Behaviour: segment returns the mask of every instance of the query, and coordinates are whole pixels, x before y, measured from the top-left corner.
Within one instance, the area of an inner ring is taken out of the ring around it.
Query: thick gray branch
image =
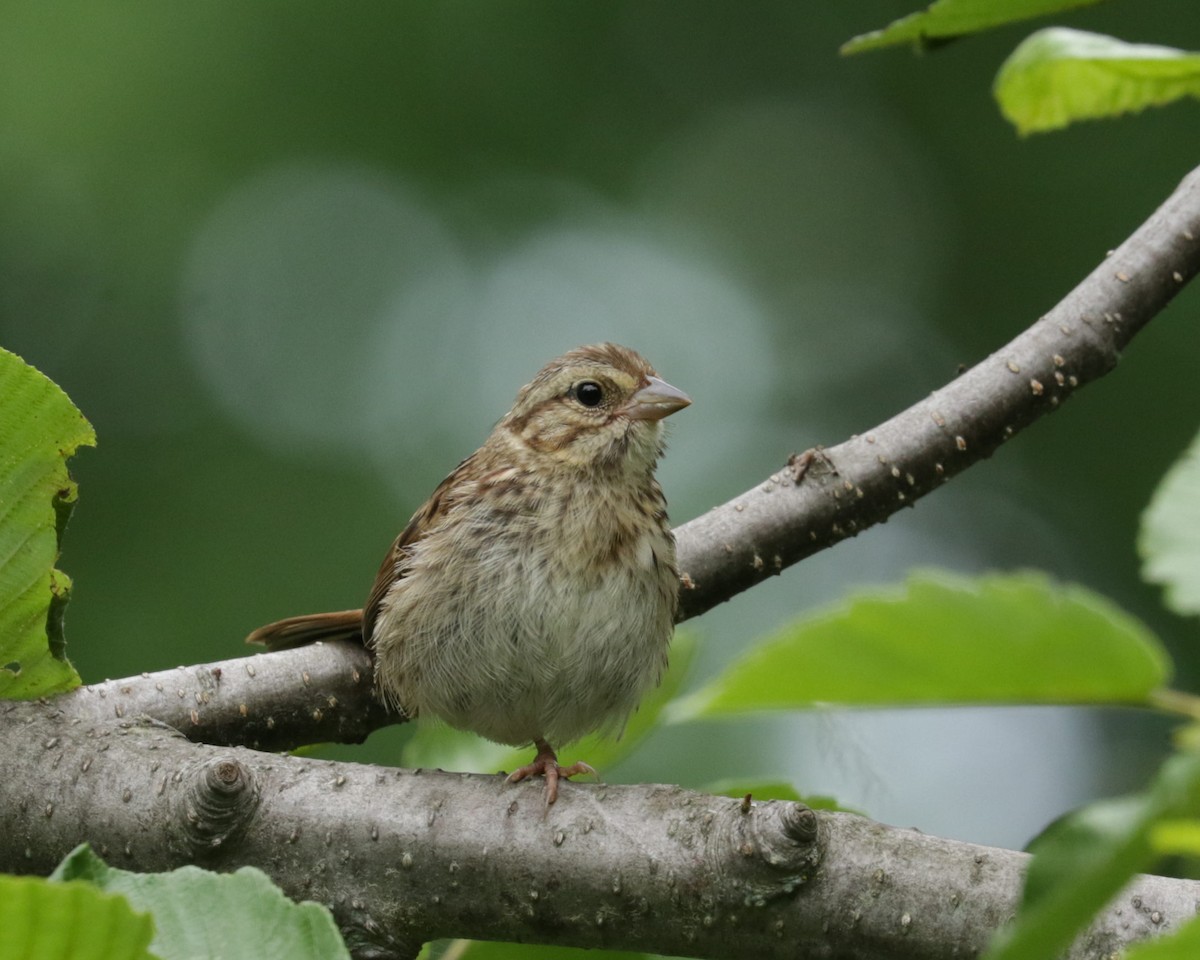
[[[292,897],[328,903],[359,957],[409,957],[426,939],[454,936],[637,950],[701,957],[811,957],[889,960],[975,956],[1017,903],[1025,854],[938,839],[843,814],[816,814],[801,805],[774,801],[749,804],[663,786],[564,785],[557,805],[544,808],[541,784],[507,785],[501,777],[384,769],[192,744],[159,723],[74,717],[57,702],[0,705],[0,725],[21,735],[8,738],[0,795],[6,830],[0,831],[0,871],[46,872],[77,843],[87,840],[114,865],[148,871],[196,862],[220,870],[250,863],[268,872]],[[1192,917],[1200,882],[1139,876],[1069,953],[1069,959],[1113,955],[1120,946]]]

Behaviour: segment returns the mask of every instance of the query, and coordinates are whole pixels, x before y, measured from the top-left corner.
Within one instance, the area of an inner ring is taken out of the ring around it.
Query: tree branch
[[[116,866],[154,871],[194,862],[218,870],[253,864],[270,874],[291,897],[327,903],[358,957],[412,957],[426,939],[459,936],[718,958],[816,956],[862,960],[926,960],[977,955],[998,923],[1014,911],[1027,858],[1025,854],[934,838],[845,814],[815,813],[802,805],[777,801],[751,803],[655,785],[629,787],[564,784],[558,804],[546,809],[541,784],[506,784],[502,777],[386,769],[193,744],[153,721],[96,721],[71,714],[56,702],[0,704],[0,723],[23,734],[8,738],[0,796],[6,827],[0,834],[0,870],[47,873],[76,844],[85,840]],[[1115,954],[1122,945],[1186,921],[1200,897],[1200,881],[1138,877],[1065,956],[1072,960]]]
[[[191,667],[184,667],[83,686],[57,699],[63,709],[80,718],[97,721],[148,716],[175,729],[196,742],[245,746],[281,752],[303,744],[326,742],[358,743],[374,730],[401,719],[388,714],[371,693],[373,669],[370,656],[361,644],[337,642],[314,644],[277,653],[245,657]]]
[[[680,567],[684,574],[679,621],[694,617],[801,560],[886,519],[992,452],[1023,428],[1056,409],[1078,389],[1113,369],[1126,345],[1200,269],[1200,167],[1188,175],[1164,204],[1127,240],[1043,318],[1011,342],[937,392],[870,431],[828,449],[793,456],[787,466],[752,489],[676,529]],[[403,719],[386,714],[370,694],[370,660],[361,648],[332,643],[92,685],[66,695],[91,704],[69,707],[92,716],[152,716],[200,742],[284,749],[315,742],[359,742],[375,728]]]
[[[568,784],[554,808],[542,808],[540,784],[507,786],[496,777],[390,770],[190,744],[170,728],[195,739],[276,749],[321,740],[358,740],[388,720],[371,696],[369,658],[360,647],[328,644],[92,685],[47,702],[0,704],[0,726],[19,733],[0,745],[0,808],[7,813],[0,839],[0,870],[47,872],[75,843],[86,838],[118,865],[153,870],[190,862],[262,866],[292,895],[329,902],[359,956],[411,956],[423,939],[451,935],[629,948],[698,956],[950,957],[975,954],[1016,904],[1025,858],[1020,854],[947,841],[778,802],[748,805],[661,786],[620,787]],[[1121,350],[1200,268],[1200,172],[1194,172],[1144,225],[1043,319],[969,372],[874,430],[825,451],[809,451],[753,489],[677,530],[683,582],[681,620],[698,614],[811,554],[880,521],[990,453],[1021,429],[1115,366]],[[1191,916],[1200,883],[1141,876],[1099,918],[1067,956],[1092,957]]]
[[[944,387],[879,426],[827,450],[807,452],[748,492],[683,525],[676,531],[681,569],[688,575],[681,596],[680,620],[696,616],[794,563],[882,521],[993,452],[1023,428],[1056,409],[1078,389],[1112,370],[1129,342],[1200,269],[1200,171],[1191,172],[1165,203],[1129,238],[1044,317],[1012,341]]]

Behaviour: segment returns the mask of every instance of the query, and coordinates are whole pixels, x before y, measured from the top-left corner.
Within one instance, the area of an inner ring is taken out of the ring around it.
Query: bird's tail
[[[314,614],[293,617],[271,623],[254,630],[246,639],[247,643],[265,645],[271,652],[300,646],[319,641],[342,640],[352,640],[362,644],[363,610],[355,609],[335,612]]]

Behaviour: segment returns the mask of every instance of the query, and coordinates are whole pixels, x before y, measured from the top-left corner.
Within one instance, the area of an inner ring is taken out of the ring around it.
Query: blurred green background
[[[390,540],[443,475],[478,443],[542,362],[576,344],[612,338],[637,348],[696,402],[677,418],[661,476],[678,523],[750,487],[796,451],[864,431],[1002,345],[1063,295],[1155,208],[1200,157],[1200,115],[1193,103],[1023,141],[999,118],[988,93],[995,69],[1032,25],[956,42],[920,58],[901,50],[843,60],[838,44],[912,9],[909,3],[422,2],[340,5],[313,2],[63,3],[0,8],[0,340],[60,383],[97,427],[101,445],[73,462],[82,492],[61,563],[77,583],[68,621],[70,652],[86,681],[240,655],[249,629],[284,615],[361,604]],[[1174,651],[1186,686],[1196,682],[1195,624],[1169,617],[1139,578],[1133,544],[1139,515],[1160,476],[1200,426],[1198,294],[1189,290],[1139,338],[1118,371],[915,510],[809,562],[692,624],[703,646],[693,681],[711,674],[751,641],[797,613],[924,564],[970,571],[1036,565],[1104,592],[1151,623]],[[982,842],[1019,845],[1053,816],[1089,798],[1139,785],[1165,743],[1166,724],[1134,712],[1011,709],[836,712],[663,730],[606,779],[701,783],[737,776],[782,776],[892,822]],[[1200,8],[1191,0],[1098,5],[1063,22],[1133,40],[1200,48]],[[337,755],[395,762],[403,729]]]

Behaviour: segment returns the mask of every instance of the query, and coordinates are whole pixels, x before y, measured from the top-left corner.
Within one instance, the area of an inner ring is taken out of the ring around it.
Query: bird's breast
[[[673,540],[666,526],[661,495],[653,485],[633,500],[602,490],[589,497],[577,490],[571,498],[525,497],[526,510],[485,510],[480,504],[468,522],[458,524],[453,537],[429,536],[415,545],[405,574],[385,600],[376,632],[376,649],[382,688],[407,711],[438,715],[452,724],[502,742],[523,743],[539,737],[561,744],[605,725],[619,725],[661,675],[673,622],[677,585]]]

